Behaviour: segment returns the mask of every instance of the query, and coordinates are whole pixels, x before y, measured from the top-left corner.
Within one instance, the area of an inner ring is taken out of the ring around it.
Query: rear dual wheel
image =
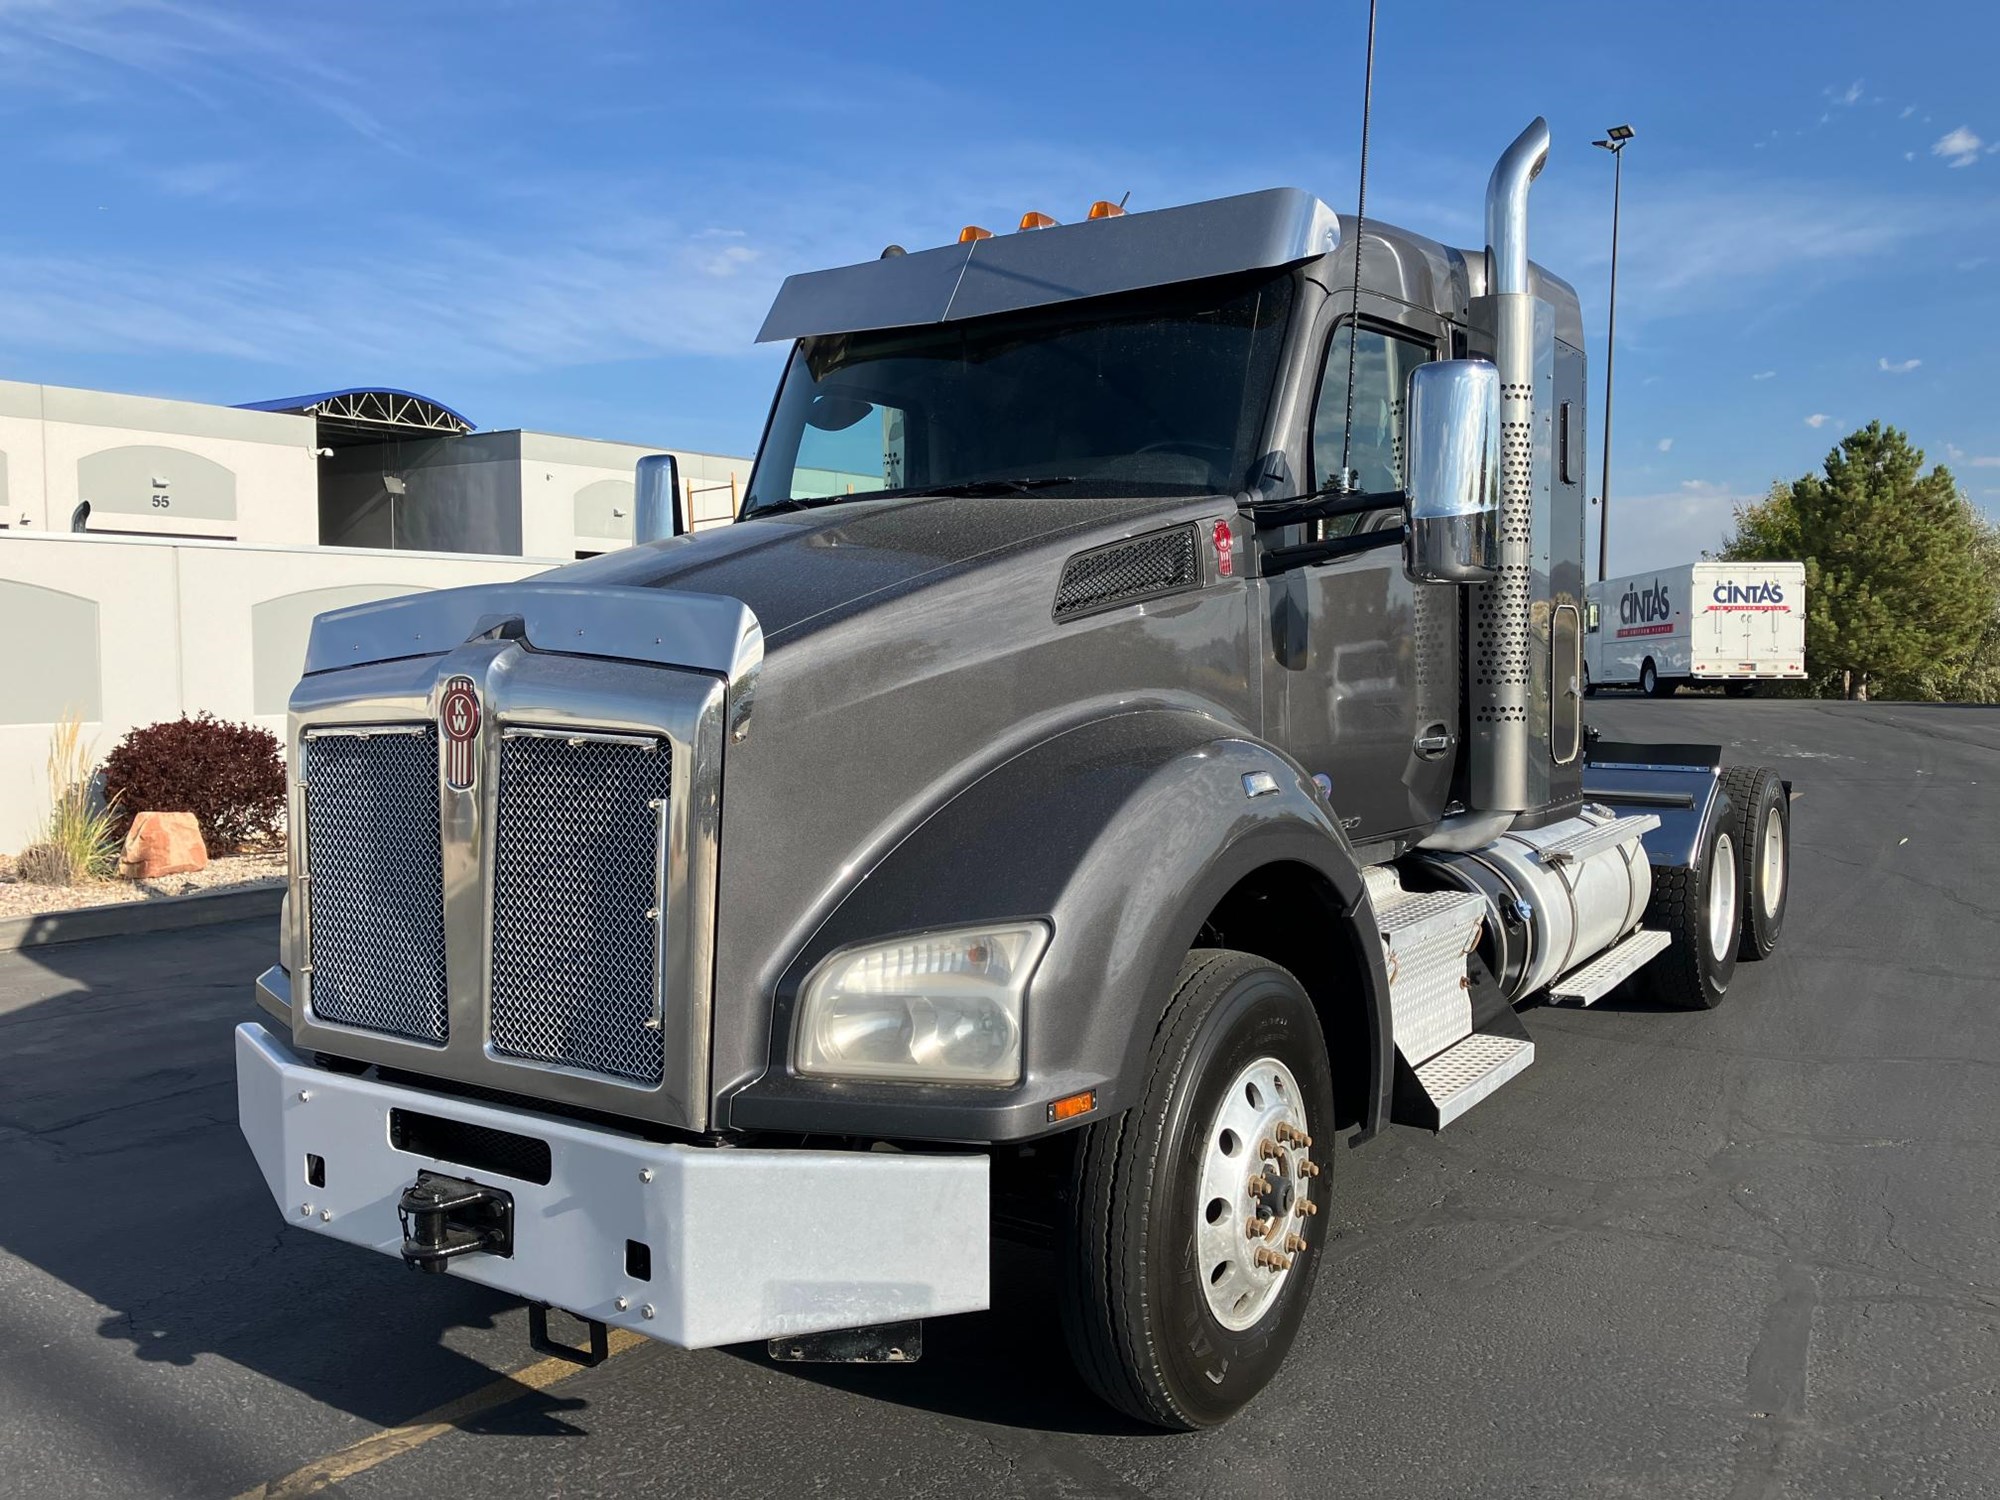
[[[1781,935],[1788,898],[1789,874],[1789,795],[1777,774],[1765,767],[1736,767],[1725,770],[1721,780],[1736,812],[1735,838],[1741,866],[1741,911],[1739,957],[1745,960],[1762,960],[1774,951]]]
[[[1142,1094],[1131,1111],[1088,1128],[1080,1144],[1062,1253],[1063,1325],[1084,1381],[1113,1406],[1151,1425],[1184,1430],[1225,1421],[1276,1376],[1303,1319],[1317,1267],[1315,1221],[1327,1194],[1321,1167],[1332,1134],[1333,1092],[1325,1044],[1311,1001],[1291,973],[1254,956],[1226,950],[1195,950],[1188,955],[1152,1045]]]
[[[1725,999],[1738,959],[1741,876],[1737,849],[1738,817],[1727,790],[1718,790],[1715,806],[1701,833],[1694,864],[1655,867],[1644,927],[1669,932],[1671,944],[1642,971],[1659,1002],[1678,1009],[1713,1009]]]

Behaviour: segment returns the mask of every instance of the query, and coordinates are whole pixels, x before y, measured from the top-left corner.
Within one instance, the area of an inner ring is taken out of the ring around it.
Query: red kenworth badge
[[[475,683],[467,676],[455,676],[447,681],[440,703],[439,724],[445,743],[445,775],[448,786],[455,790],[468,790],[473,783],[477,740],[481,714]]]

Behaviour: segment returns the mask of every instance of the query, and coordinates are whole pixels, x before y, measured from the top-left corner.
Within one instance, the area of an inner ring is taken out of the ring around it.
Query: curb
[[[174,930],[261,917],[277,918],[285,891],[284,884],[249,889],[170,896],[0,920],[0,953],[38,946]]]

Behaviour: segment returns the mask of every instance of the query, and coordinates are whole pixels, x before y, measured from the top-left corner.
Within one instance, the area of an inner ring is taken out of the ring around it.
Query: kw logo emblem
[[[445,777],[449,788],[462,791],[469,789],[473,783],[479,725],[481,716],[476,687],[471,678],[462,675],[453,677],[446,682],[439,709],[439,723],[444,742]]]

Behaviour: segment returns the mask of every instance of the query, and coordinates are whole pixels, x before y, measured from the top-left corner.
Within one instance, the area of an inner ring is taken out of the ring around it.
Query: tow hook
[[[398,1207],[403,1233],[402,1256],[410,1266],[425,1273],[442,1273],[450,1259],[481,1252],[511,1258],[514,1204],[510,1192],[427,1171],[420,1171],[415,1182],[403,1192]]]

